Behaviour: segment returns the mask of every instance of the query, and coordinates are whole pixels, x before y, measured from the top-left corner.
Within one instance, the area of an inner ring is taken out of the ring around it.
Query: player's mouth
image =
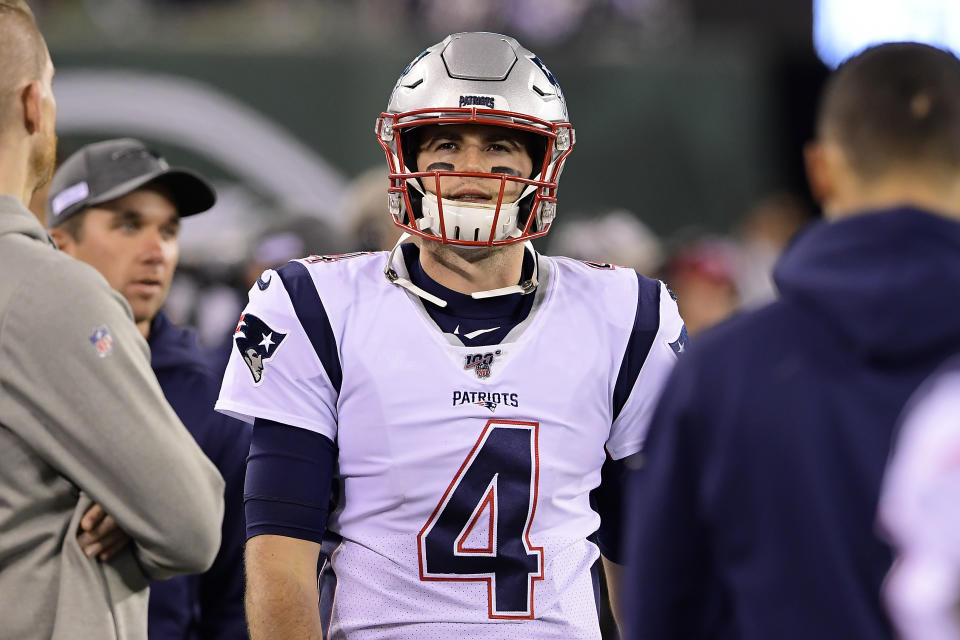
[[[446,199],[459,202],[489,204],[494,201],[495,197],[481,190],[475,189],[462,189],[444,198]]]
[[[141,278],[131,282],[130,286],[135,293],[139,293],[145,295],[154,295],[162,291],[163,285],[162,281],[160,279],[148,278]]]

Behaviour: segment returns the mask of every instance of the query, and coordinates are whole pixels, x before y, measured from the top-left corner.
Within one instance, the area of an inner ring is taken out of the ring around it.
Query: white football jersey
[[[259,417],[314,431],[333,439],[338,446],[339,505],[329,518],[328,529],[343,539],[328,561],[337,579],[328,637],[361,640],[411,638],[598,639],[600,635],[590,569],[600,554],[587,537],[597,530],[600,518],[591,508],[588,493],[599,485],[606,454],[618,460],[640,450],[655,402],[686,338],[676,305],[664,284],[639,277],[630,269],[538,256],[539,285],[530,315],[494,347],[464,347],[455,337],[441,332],[416,296],[384,279],[385,253],[306,258],[265,274],[251,291],[216,409],[248,421]]]

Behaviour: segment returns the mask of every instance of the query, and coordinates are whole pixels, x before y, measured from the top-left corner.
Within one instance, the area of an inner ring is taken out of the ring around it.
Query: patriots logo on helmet
[[[242,315],[234,335],[234,340],[241,357],[251,373],[254,385],[258,386],[263,382],[265,366],[272,359],[288,334],[274,330],[262,320],[253,314],[246,313]]]
[[[566,103],[564,95],[558,81],[554,75],[546,66],[538,56],[533,55],[530,60],[544,73],[548,80],[554,88],[557,96],[562,103]]]

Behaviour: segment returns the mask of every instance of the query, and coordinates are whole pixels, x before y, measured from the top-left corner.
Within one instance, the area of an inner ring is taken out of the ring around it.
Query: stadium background
[[[355,218],[368,214],[386,222],[384,160],[372,128],[400,71],[425,47],[458,30],[489,30],[513,35],[545,61],[567,94],[578,142],[561,181],[558,226],[538,247],[547,251],[626,264],[666,280],[677,293],[691,336],[744,305],[757,304],[773,295],[769,269],[791,234],[818,214],[805,189],[801,146],[810,138],[816,95],[831,65],[872,39],[883,40],[882,28],[919,18],[924,26],[891,38],[935,40],[955,25],[960,37],[960,11],[947,0],[831,0],[844,28],[879,26],[882,32],[839,43],[840,50],[827,50],[821,32],[827,0],[96,0],[32,0],[54,60],[61,159],[90,141],[128,135],[147,140],[173,163],[195,168],[214,179],[220,199],[212,212],[185,221],[181,237],[181,265],[166,307],[175,322],[195,325],[214,366],[222,366],[245,292],[262,268],[302,255],[373,247]]]
[[[669,267],[678,265],[717,291],[705,295],[707,325],[738,306],[770,297],[769,266],[790,233],[817,214],[805,191],[801,147],[810,136],[816,93],[828,69],[816,55],[814,31],[829,3],[847,12],[846,30],[871,16],[907,10],[942,26],[958,11],[937,0],[779,0],[313,0],[33,0],[32,4],[54,57],[61,158],[89,141],[125,135],[140,137],[159,149],[173,163],[197,168],[214,179],[220,198],[212,212],[185,221],[181,239],[181,268],[166,306],[175,320],[199,326],[202,344],[213,348],[233,325],[252,272],[301,252],[331,253],[379,244],[361,239],[355,218],[362,213],[386,220],[381,176],[385,164],[372,128],[400,71],[425,47],[458,30],[491,30],[513,35],[547,62],[568,97],[578,142],[561,181],[557,229],[537,246],[551,252],[627,264],[685,288]],[[601,232],[593,223],[612,211],[620,215]],[[696,301],[704,289],[693,287],[685,300]],[[302,242],[283,241],[291,230]]]
[[[329,163],[334,188],[383,160],[371,129],[401,69],[427,44],[457,30],[488,29],[513,34],[547,62],[567,93],[579,139],[562,184],[562,213],[580,215],[611,207],[629,207],[662,233],[696,222],[720,231],[761,194],[782,186],[797,187],[795,141],[806,117],[809,77],[818,66],[810,42],[811,10],[808,2],[755,3],[672,0],[554,0],[474,3],[389,0],[349,2],[154,1],[88,2],[33,2],[56,61],[61,145],[65,153],[89,139],[129,132],[131,123],[108,115],[114,109],[133,111],[137,103],[121,104],[93,83],[74,91],[74,74],[95,69],[105,74],[134,71],[146,85],[161,74],[191,81],[263,116]],[[266,186],[217,159],[217,155],[252,154],[240,144],[230,150],[231,139],[220,140],[218,150],[162,133],[159,121],[189,107],[172,93],[133,132],[152,139],[176,160],[199,162],[220,179],[244,182],[256,195],[283,201]],[[103,122],[79,122],[74,110],[80,105],[103,114]],[[316,213],[336,218],[338,203],[326,199],[312,203]],[[196,127],[210,127],[217,114],[192,119]],[[269,171],[270,157],[259,157],[262,172]]]

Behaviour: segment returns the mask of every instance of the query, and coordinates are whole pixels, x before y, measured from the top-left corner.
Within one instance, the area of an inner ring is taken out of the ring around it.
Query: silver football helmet
[[[565,161],[574,144],[574,131],[569,121],[565,98],[554,76],[536,55],[522,47],[514,38],[493,33],[475,32],[450,35],[418,56],[404,70],[394,88],[387,108],[376,121],[376,134],[388,160],[388,207],[395,223],[409,233],[448,244],[478,247],[508,244],[546,235],[555,217],[557,184]],[[450,170],[418,171],[416,160],[418,149],[413,133],[416,127],[431,124],[467,124],[471,123],[513,128],[533,134],[532,154],[534,170],[530,177]],[[443,199],[439,178],[448,176],[496,179],[501,182],[497,204],[482,204]],[[516,202],[503,202],[507,180],[523,185]],[[434,183],[435,194],[424,189],[424,180]]]

